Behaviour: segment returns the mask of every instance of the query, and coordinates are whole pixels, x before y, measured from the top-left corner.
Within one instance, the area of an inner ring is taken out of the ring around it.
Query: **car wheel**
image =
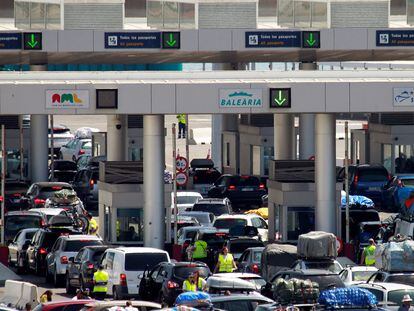
[[[66,274],[66,292],[69,294],[74,294],[75,292],[75,288],[70,285],[70,279],[68,274]]]

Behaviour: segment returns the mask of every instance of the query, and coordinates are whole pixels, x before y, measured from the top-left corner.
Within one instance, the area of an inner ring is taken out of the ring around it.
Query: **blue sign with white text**
[[[245,48],[290,48],[301,47],[301,31],[265,31],[267,32],[259,31],[252,32],[245,32]]]
[[[0,33],[0,50],[6,49],[7,50],[15,50],[22,49],[22,34],[20,33]]]
[[[409,46],[414,46],[414,30],[376,30],[376,46],[379,47],[384,46],[382,47]]]
[[[105,49],[161,49],[161,32],[121,32],[123,33],[105,32]]]

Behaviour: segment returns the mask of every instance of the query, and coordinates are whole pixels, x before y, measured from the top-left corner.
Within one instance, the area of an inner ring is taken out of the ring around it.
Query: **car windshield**
[[[193,172],[193,184],[212,184],[222,175],[215,169],[195,169]]]
[[[77,252],[82,248],[86,246],[101,245],[102,245],[102,241],[98,240],[90,240],[84,239],[86,240],[70,240],[66,241],[66,242],[64,250],[66,252]]]
[[[53,186],[51,187],[45,187],[41,189],[39,194],[37,198],[46,199],[50,197],[56,192],[62,190],[73,190],[71,186]]]
[[[30,232],[26,232],[25,237],[26,240],[31,240],[36,232],[37,231],[28,231]]]
[[[177,204],[192,204],[196,203],[199,198],[198,196],[177,196]]]
[[[237,176],[239,177],[234,177],[230,178],[229,184],[234,185],[238,187],[247,187],[252,186],[257,187],[260,185],[260,181],[257,177],[247,176]]]
[[[230,212],[229,211],[226,205],[222,204],[209,204],[197,203],[193,206],[192,210],[194,211],[207,212],[214,214],[215,216],[219,216],[224,214],[228,214]]]
[[[309,279],[313,282],[315,282],[319,284],[320,291],[322,291],[328,289],[337,288],[341,288],[345,287],[344,282],[340,279],[339,275],[297,275],[296,278],[302,279],[304,280]]]
[[[337,262],[328,261],[326,262],[305,262],[305,265],[307,269],[318,269],[327,270],[334,273],[338,273],[341,272],[342,268],[341,267]]]
[[[217,219],[214,224],[214,228],[215,227],[218,229],[230,229],[234,227],[243,226],[247,226],[247,222],[245,219],[229,218],[224,218],[222,219]]]
[[[5,228],[6,232],[12,233],[16,233],[21,230],[23,229],[30,228],[40,228],[42,224],[42,220],[41,216],[27,215],[15,215],[11,216],[7,216],[6,219],[6,223]]]
[[[101,258],[103,253],[104,253],[105,249],[101,249],[103,250],[95,251],[92,255],[92,261],[95,262],[99,262]]]
[[[247,241],[230,241],[230,247],[229,251],[232,253],[243,253],[247,248],[252,247],[262,247],[263,245],[264,244],[260,241],[256,240],[249,240]]]
[[[189,266],[185,266],[175,267],[174,272],[174,276],[175,276],[181,279],[187,279],[190,274],[195,272],[199,272],[200,277],[207,278],[209,275],[209,269],[206,267],[201,266],[187,265]]]
[[[399,274],[395,275],[391,275],[387,278],[386,282],[390,282],[404,284],[414,286],[414,274]]]
[[[144,271],[146,268],[151,269],[156,265],[161,262],[168,261],[168,256],[164,253],[132,253],[125,255],[125,270],[130,271]]]
[[[49,232],[45,234],[44,237],[42,244],[42,245],[44,248],[48,248],[52,246],[60,235],[61,235],[61,233],[55,232]]]
[[[407,290],[396,290],[388,292],[388,297],[387,301],[390,302],[397,303],[395,304],[400,305],[402,300],[405,295],[409,295],[410,297],[414,297],[414,290],[410,289],[405,289]]]
[[[366,281],[376,272],[374,271],[353,271],[352,276],[352,280],[355,281]]]
[[[262,255],[262,251],[255,251],[253,254],[253,262],[258,263],[262,262],[261,261]]]
[[[185,214],[186,216],[190,216],[195,218],[197,219],[199,223],[201,223],[205,224],[210,223],[210,218],[209,214]]]
[[[359,169],[358,177],[358,181],[365,182],[386,182],[388,179],[388,174],[386,170],[381,168],[371,168],[367,169]]]
[[[408,187],[406,186],[410,187],[414,187],[414,179],[402,179],[402,181],[404,185],[404,186]]]

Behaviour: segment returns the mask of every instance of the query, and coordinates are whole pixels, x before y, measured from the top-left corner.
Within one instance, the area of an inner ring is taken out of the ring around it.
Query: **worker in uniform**
[[[94,287],[93,288],[93,294],[94,298],[98,300],[102,300],[106,298],[107,290],[107,286],[109,278],[108,274],[104,269],[102,265],[100,265],[98,270],[94,273],[93,278]]]
[[[222,251],[219,255],[217,264],[215,268],[214,273],[218,272],[221,273],[230,273],[237,269],[237,266],[231,253],[229,253],[227,246],[223,247]]]
[[[193,245],[191,250],[192,252],[192,260],[196,261],[200,261],[206,263],[207,259],[207,250],[208,246],[206,242],[200,238],[200,239],[195,241]]]
[[[92,235],[96,235],[98,230],[98,225],[97,221],[93,218],[91,214],[88,214],[89,223],[88,230],[88,234]]]
[[[204,291],[206,285],[206,281],[201,277],[199,275],[197,272],[193,272],[195,273],[191,273],[187,279],[183,282],[183,291],[185,292],[189,292]]]
[[[371,266],[375,265],[375,253],[376,247],[375,242],[372,238],[370,239],[369,240],[369,245],[364,248],[361,259],[361,265]]]
[[[185,114],[181,114],[177,115],[179,131],[178,132],[178,139],[187,137],[186,136],[186,119]]]

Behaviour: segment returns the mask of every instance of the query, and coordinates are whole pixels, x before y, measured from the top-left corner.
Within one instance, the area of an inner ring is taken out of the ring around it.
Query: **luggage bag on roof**
[[[408,240],[401,242],[387,242],[384,246],[378,247],[377,245],[376,258],[381,258],[376,263],[376,267],[383,270],[391,272],[409,272],[414,271],[414,241],[410,240]]]
[[[376,306],[378,302],[376,296],[367,290],[362,288],[354,287],[350,287],[346,288],[339,288],[330,290],[326,290],[321,293],[319,297],[319,303],[325,306],[329,310],[333,309],[335,310],[346,307],[363,307],[372,308]]]
[[[297,259],[297,247],[292,245],[286,244],[274,244],[268,244],[263,251],[261,259],[261,265],[262,269],[261,271],[262,277],[266,280],[271,280],[275,274],[282,270],[288,270]]]
[[[306,234],[300,235],[298,240],[297,251],[299,257],[306,258],[333,258],[337,257],[336,238],[334,234],[321,231],[313,231]]]

